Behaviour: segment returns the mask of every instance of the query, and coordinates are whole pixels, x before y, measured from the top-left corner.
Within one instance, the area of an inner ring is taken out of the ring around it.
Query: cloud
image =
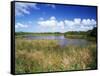
[[[65,22],[61,21],[57,23],[57,25],[60,29],[64,29],[64,23]]]
[[[81,21],[81,19],[79,18],[75,18],[74,21],[75,26],[76,25],[80,25]]]
[[[83,19],[82,22],[82,24],[88,26],[89,25],[94,26],[92,25],[96,25],[96,21],[93,19]]]
[[[93,19],[86,19],[76,18],[72,20],[67,20],[63,21],[65,22],[65,27],[68,29],[70,29],[70,31],[85,31],[93,29],[93,27],[96,27],[96,21]]]
[[[21,28],[27,28],[28,26],[29,25],[25,25],[21,23],[16,23],[15,27],[16,29]]]
[[[45,20],[44,21],[44,17],[43,20],[40,20],[36,23],[43,28],[45,27],[49,28],[53,29],[52,28],[56,30],[58,29],[58,32],[60,30],[64,32],[65,31],[87,31],[93,29],[93,27],[96,27],[96,21],[93,19],[87,19],[75,18],[72,20],[64,19],[66,20],[60,20],[59,22],[58,18],[57,20],[55,16],[51,16],[49,19]]]
[[[53,3],[51,6],[52,8],[56,8],[56,7]]]
[[[54,9],[57,7],[53,4],[47,4],[47,6],[49,6],[53,8]]]
[[[56,20],[54,16],[51,16],[53,17],[49,17],[51,18],[47,20],[41,20],[37,22],[40,26],[47,27],[52,27],[56,26]]]
[[[51,16],[48,20],[41,20],[36,23],[41,27],[43,28],[41,29],[49,29],[50,31],[50,29],[54,31],[58,30],[58,31],[62,32],[62,29],[64,32],[63,28],[64,30],[64,22],[62,21],[58,21],[55,16]]]
[[[29,15],[30,13],[29,7],[30,8],[34,8],[32,9],[38,10],[40,8],[38,8],[36,3],[20,3],[16,2],[15,7],[15,15],[18,16],[24,16],[25,14]]]
[[[48,20],[44,20],[38,21],[38,23],[40,26],[47,27],[52,27],[56,26],[56,22],[57,22],[55,19],[51,18]]]
[[[50,19],[51,20],[56,20],[55,16],[51,16]]]
[[[39,20],[44,20],[44,18],[42,17],[40,17]]]

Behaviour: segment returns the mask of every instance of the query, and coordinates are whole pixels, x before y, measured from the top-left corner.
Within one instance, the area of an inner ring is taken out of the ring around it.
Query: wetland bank
[[[74,70],[95,69],[96,69],[97,65],[96,60],[98,59],[96,58],[97,50],[96,39],[93,37],[89,38],[94,40],[90,40],[87,38],[72,38],[68,37],[68,38],[63,35],[65,34],[49,34],[41,33],[43,34],[37,33],[38,34],[30,33],[21,33],[23,34],[17,33],[16,36],[15,41],[16,49],[15,47],[16,53],[16,73],[24,73],[39,72],[43,71],[42,72],[62,71]]]

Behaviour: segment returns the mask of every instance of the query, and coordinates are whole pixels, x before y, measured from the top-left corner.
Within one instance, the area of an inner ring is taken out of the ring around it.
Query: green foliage
[[[75,31],[65,32],[64,35],[65,37],[70,38],[84,38],[90,40],[95,40],[96,42],[97,36],[97,27],[95,27],[91,30],[89,30],[85,32],[83,31]]]
[[[64,33],[56,32],[49,32],[39,33],[27,32],[15,32],[15,36],[20,36],[20,37],[29,35],[34,36],[45,36],[58,35],[62,35]]]
[[[97,37],[97,27],[92,28],[94,29],[88,31],[88,35],[93,37]]]
[[[80,31],[68,31],[70,32],[65,32],[65,34],[72,35],[86,35],[87,33],[88,32]]]

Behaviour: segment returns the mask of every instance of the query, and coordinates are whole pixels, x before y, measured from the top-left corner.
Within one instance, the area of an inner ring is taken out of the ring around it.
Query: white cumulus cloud
[[[37,21],[37,24],[43,28],[45,27],[50,28],[52,28],[59,31],[59,30],[66,31],[87,31],[93,29],[93,27],[96,27],[96,21],[93,19],[87,19],[75,18],[72,20],[67,19],[63,20],[58,20],[55,16],[51,16],[50,18],[45,20],[44,18],[41,20]]]
[[[57,23],[57,25],[60,29],[64,29],[64,23],[65,22],[61,21]]]
[[[86,26],[93,25],[91,26],[96,25],[96,21],[93,19],[83,19],[82,22],[83,25],[88,25]]]
[[[49,19],[45,20],[40,20],[36,23],[43,29],[50,29],[54,31],[55,31],[59,30],[57,31],[62,32],[64,31],[64,22],[62,21],[58,21],[55,16],[51,16]]]
[[[70,30],[69,29],[71,30],[69,31],[85,31],[90,30],[94,27],[96,27],[96,21],[93,19],[84,19],[76,18],[72,20],[67,20],[63,21],[65,22],[65,25],[66,29]],[[68,30],[66,30],[66,31],[67,31]]]
[[[58,21],[55,16],[51,16],[48,20],[41,20],[37,22],[38,24],[39,25],[43,27],[55,28],[59,28],[58,27],[62,29],[64,29],[64,22],[62,21]]]
[[[47,20],[42,20],[38,21],[38,23],[40,26],[47,27],[52,27],[56,26],[57,22],[55,17],[51,16],[53,17],[49,17],[51,18]]]

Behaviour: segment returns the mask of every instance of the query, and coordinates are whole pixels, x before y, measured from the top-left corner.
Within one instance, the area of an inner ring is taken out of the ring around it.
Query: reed
[[[16,38],[16,43],[15,41],[16,48],[15,46],[16,52],[16,74],[19,73],[27,73],[44,72],[60,71],[77,70],[94,69],[98,68],[97,67],[97,66],[96,59],[97,61],[96,55],[97,57],[96,48],[96,44],[91,44],[85,47],[78,46],[72,45],[67,46],[63,47],[60,47],[57,42],[57,40],[27,40],[23,38]]]

